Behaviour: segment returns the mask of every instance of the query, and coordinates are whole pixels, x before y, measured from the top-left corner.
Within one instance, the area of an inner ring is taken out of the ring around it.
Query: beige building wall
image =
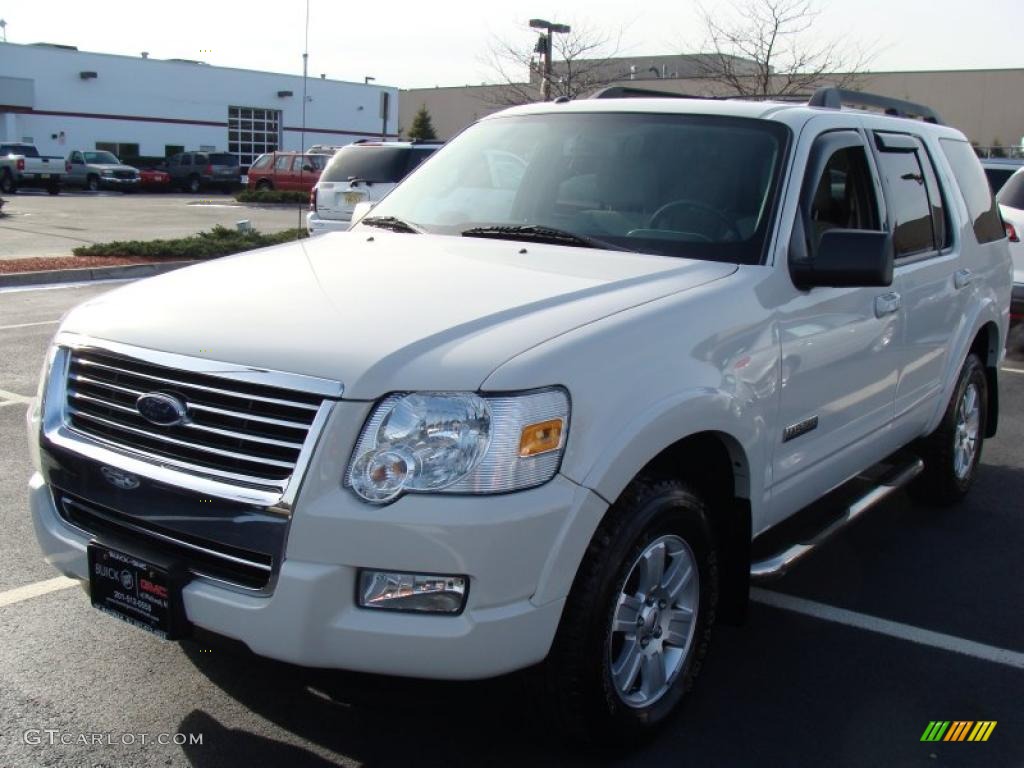
[[[1024,69],[911,72],[879,72],[862,75],[857,87],[866,91],[922,103],[935,109],[945,122],[961,130],[973,141],[985,147],[997,140],[1005,146],[1019,144],[1024,136]],[[479,118],[500,109],[501,86],[463,86],[407,90],[400,93],[400,126],[406,129],[411,125],[415,113],[423,104],[428,108],[439,138],[449,138]],[[700,95],[720,95],[724,92],[704,78],[648,80],[631,83],[637,87]]]

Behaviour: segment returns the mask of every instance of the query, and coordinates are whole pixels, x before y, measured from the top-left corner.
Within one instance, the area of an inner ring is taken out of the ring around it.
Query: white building
[[[61,46],[0,43],[0,140],[34,142],[41,154],[65,156],[72,149],[108,149],[123,158],[165,157],[183,150],[226,151],[237,155],[244,167],[260,154],[274,149],[297,150],[303,146],[303,78],[296,76],[213,66],[201,62],[91,53]],[[394,137],[398,124],[398,90],[384,86],[336,81],[313,76],[307,82],[305,147],[314,144],[345,144],[360,138]]]

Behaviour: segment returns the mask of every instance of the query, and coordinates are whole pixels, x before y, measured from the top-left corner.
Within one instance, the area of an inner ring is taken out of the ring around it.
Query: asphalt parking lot
[[[688,704],[657,741],[633,755],[579,755],[545,730],[518,676],[471,684],[443,684],[302,669],[261,659],[203,638],[180,645],[162,642],[93,611],[80,588],[64,588],[30,597],[14,590],[49,581],[56,575],[40,558],[27,511],[28,462],[23,419],[46,346],[64,310],[111,288],[101,285],[0,293],[0,738],[0,765],[209,766],[292,765],[499,765],[890,766],[1019,766],[1024,764],[1024,581],[1020,565],[1024,530],[1024,355],[1013,355],[1001,376],[1000,436],[987,443],[977,484],[965,505],[944,510],[915,507],[901,494],[886,502],[767,591],[756,593],[746,627],[720,627],[700,681]],[[922,733],[932,720],[992,720],[998,725],[985,743],[921,742]],[[140,735],[178,734],[202,735],[202,744],[141,744]],[[60,734],[103,733],[102,744],[51,744],[47,728]]]
[[[122,240],[170,238],[186,236],[220,225],[233,228],[239,220],[249,220],[256,229],[269,233],[292,227],[304,226],[305,206],[286,207],[282,206],[264,207],[235,204],[232,196],[216,191],[196,195],[153,193],[123,194],[119,192],[63,192],[58,196],[51,196],[40,190],[27,189],[5,197],[4,215],[0,220],[0,260],[41,256],[70,256],[74,247],[99,242]]]

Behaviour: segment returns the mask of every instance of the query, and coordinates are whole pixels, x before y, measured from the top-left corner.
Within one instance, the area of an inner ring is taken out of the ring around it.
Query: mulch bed
[[[61,257],[36,257],[6,260],[0,260],[0,274],[97,267],[167,262],[167,259],[140,257],[90,257],[65,256]]]

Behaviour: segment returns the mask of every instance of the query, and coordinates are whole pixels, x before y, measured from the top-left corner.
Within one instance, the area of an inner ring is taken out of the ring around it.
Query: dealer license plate
[[[132,555],[117,551],[96,543],[89,543],[88,550],[91,601],[93,606],[101,611],[167,640],[178,639],[184,632],[186,624],[182,608],[181,593],[182,580],[168,570],[143,561]]]

